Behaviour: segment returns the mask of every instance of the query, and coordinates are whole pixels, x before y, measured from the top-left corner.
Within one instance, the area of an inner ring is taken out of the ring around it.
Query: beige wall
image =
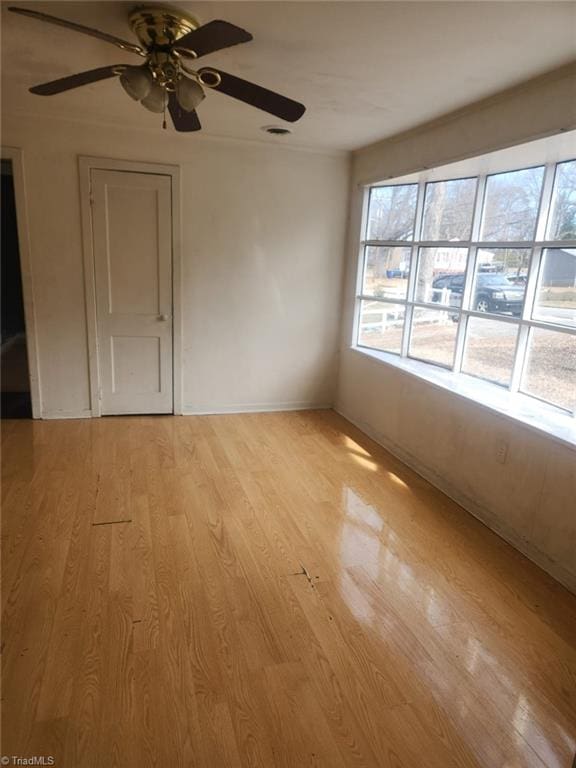
[[[538,563],[576,593],[576,452],[566,446],[494,412],[437,387],[410,374],[355,351],[349,350],[342,355],[337,410]],[[508,445],[506,463],[498,463],[496,452],[501,441]]]
[[[478,104],[416,130],[360,150],[354,155],[351,193],[353,212],[349,232],[348,262],[337,402],[336,409],[422,474],[576,592],[576,450],[465,399],[456,396],[410,374],[350,349],[352,330],[362,191],[359,185],[414,172],[576,127],[576,68],[568,67],[516,90]],[[496,447],[502,440],[508,444],[506,464],[496,462]]]
[[[344,154],[323,154],[255,143],[209,139],[199,135],[145,132],[60,120],[4,117],[2,145],[23,148],[38,345],[43,417],[88,416],[90,409],[78,166],[78,156],[83,155],[181,165],[182,180],[183,332],[183,405],[188,412],[331,405],[334,397],[347,204],[348,160]]]

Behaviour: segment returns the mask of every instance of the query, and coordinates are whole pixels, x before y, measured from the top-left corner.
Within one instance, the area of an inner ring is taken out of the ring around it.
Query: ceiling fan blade
[[[289,122],[294,122],[301,118],[306,109],[304,105],[289,98],[247,81],[214,68],[203,68],[198,72],[217,72],[221,79],[221,83],[212,87],[214,89]]]
[[[45,96],[54,95],[62,92],[116,76],[121,65],[112,65],[91,70],[69,76],[39,85],[33,87],[29,89],[31,93]]]
[[[177,40],[174,46],[175,50],[181,48],[192,50],[200,57],[213,52],[242,43],[251,41],[253,38],[251,34],[245,30],[225,21],[219,20],[214,20],[200,27]]]
[[[191,132],[201,130],[201,124],[195,110],[188,112],[181,108],[174,93],[169,94],[168,108],[176,131],[181,132]]]
[[[8,10],[12,12],[71,29],[82,33],[108,42],[124,50],[130,51],[142,55],[146,55],[144,50],[140,46],[104,32],[82,25],[37,11],[15,7],[9,7]]]

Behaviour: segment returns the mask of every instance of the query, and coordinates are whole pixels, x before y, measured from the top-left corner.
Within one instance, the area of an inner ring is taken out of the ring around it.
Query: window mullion
[[[478,182],[475,201],[474,205],[471,235],[471,242],[476,243],[480,240],[480,233],[482,213],[486,186],[486,175],[483,175],[478,178]]]
[[[521,324],[518,333],[512,373],[509,388],[511,392],[515,393],[519,391],[526,358],[528,343],[530,326],[526,324]]]
[[[417,270],[418,268],[419,242],[422,232],[423,217],[426,183],[423,181],[419,183],[414,229],[414,241],[411,252],[409,280],[407,295],[407,301],[401,347],[401,357],[408,357],[410,339],[414,309],[413,304],[415,292]]]
[[[457,332],[453,368],[454,373],[460,373],[464,356],[468,321],[466,310],[470,309],[472,290],[474,284],[478,246],[471,246],[468,251],[465,277],[462,298],[462,303]],[[486,176],[480,176],[478,180],[472,218],[471,236],[471,242],[477,242],[480,235],[480,228],[486,181]]]
[[[407,301],[412,303],[415,299],[415,293],[416,277],[418,266],[418,253],[419,249],[417,245],[413,245],[411,250],[410,265],[407,293]]]
[[[362,241],[363,245],[375,247],[387,247],[391,248],[400,247],[410,247],[414,240],[410,239],[411,240],[366,240]]]
[[[360,202],[360,231],[364,236],[367,232],[369,210],[370,192],[369,188],[364,188]],[[360,244],[359,257],[359,262],[357,265],[357,271],[356,294],[362,293],[365,268],[366,248],[363,239]]]
[[[401,345],[401,357],[408,357],[411,328],[414,308],[412,304],[406,304],[405,317],[403,331]]]
[[[545,240],[547,224],[552,197],[556,165],[552,163],[546,165],[540,202],[535,237],[536,242]]]
[[[361,244],[357,263],[356,290],[357,295],[363,294],[364,290],[364,286],[366,267],[366,260],[367,246]]]
[[[415,220],[414,233],[414,243],[421,241],[423,219],[424,203],[426,183],[421,181],[418,186],[418,194]]]
[[[377,296],[366,294],[360,294],[357,298],[363,301],[368,301],[387,304],[398,305],[405,305],[405,300],[387,296]]]
[[[461,312],[459,318],[456,340],[453,370],[456,373],[460,373],[464,354],[464,347],[468,321],[468,316],[465,312]]]
[[[471,298],[473,285],[475,280],[476,264],[478,248],[476,246],[469,249],[463,290],[462,303],[462,309],[466,310],[474,308],[471,305]]]
[[[535,247],[532,252],[528,271],[527,282],[524,299],[524,303],[521,324],[519,330],[514,359],[511,379],[509,388],[511,392],[518,392],[520,387],[526,358],[529,338],[529,322],[532,315],[533,305],[536,293],[536,289],[542,253],[542,248]]]
[[[457,332],[455,353],[453,370],[460,373],[464,352],[465,339],[468,322],[468,317],[466,312],[470,307],[472,290],[474,282],[475,276],[477,252],[477,247],[473,247],[469,249],[468,253],[465,277],[463,289],[461,310],[463,310],[460,314]]]
[[[370,204],[372,192],[372,187],[364,187],[362,191],[362,206],[360,214],[360,240],[364,242],[367,240],[368,232],[368,227],[370,211]]]
[[[530,327],[528,323],[533,314],[533,309],[543,248],[533,245],[532,255],[529,264],[522,316],[522,320],[519,329],[509,390],[513,393],[519,392],[527,356],[530,333]],[[543,182],[543,186],[539,203],[539,209],[535,237],[536,242],[544,240],[546,229],[547,218],[551,200],[554,175],[554,164],[546,166]]]
[[[366,246],[361,241],[358,251],[356,267],[355,300],[354,312],[353,317],[352,338],[351,342],[353,345],[358,343],[361,309],[361,299],[358,297],[363,293],[366,252]],[[360,230],[361,236],[365,236],[367,232],[367,225],[369,213],[370,187],[364,187],[361,194],[358,199],[359,209]]]
[[[418,240],[419,247],[450,247],[467,248],[476,245],[485,248],[501,248],[514,249],[529,248],[534,245],[553,248],[557,247],[568,248],[576,248],[576,240],[527,240],[509,241],[505,240],[499,241],[480,241],[472,240],[444,241],[434,241]],[[414,241],[408,240],[361,240],[363,245],[378,247],[408,247]]]
[[[531,319],[533,314],[533,308],[536,295],[538,281],[543,250],[541,247],[534,247],[529,265],[522,317],[523,322]]]

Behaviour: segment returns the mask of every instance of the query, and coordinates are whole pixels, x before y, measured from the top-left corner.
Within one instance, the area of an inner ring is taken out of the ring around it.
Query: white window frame
[[[508,387],[480,379],[486,386],[509,391],[512,395],[542,403],[569,418],[576,418],[576,407],[571,411],[521,390],[531,329],[540,329],[576,335],[576,327],[532,319],[543,253],[546,249],[576,249],[576,240],[547,240],[546,236],[557,166],[573,159],[537,164],[479,174],[466,174],[431,180],[407,181],[396,179],[364,186],[358,261],[352,347],[359,351],[380,352],[377,348],[359,344],[361,305],[363,301],[402,305],[406,308],[400,354],[386,351],[383,354],[450,372],[459,376],[472,377],[462,371],[466,335],[469,318],[478,317],[512,324],[518,328],[517,342],[511,378]],[[492,175],[543,167],[544,172],[535,230],[534,239],[526,241],[487,241],[480,238],[487,179]],[[478,250],[486,248],[526,249],[531,251],[521,317],[514,317],[502,314],[477,312],[470,307]],[[428,183],[457,180],[461,178],[477,178],[477,184],[470,239],[465,241],[421,241],[426,187]],[[456,308],[438,304],[433,305],[415,300],[415,293],[420,249],[428,247],[446,247],[468,249],[461,307]],[[413,239],[400,241],[367,239],[370,193],[373,188],[417,184],[418,188]],[[409,356],[409,348],[414,308],[446,310],[459,315],[453,365],[448,367]],[[369,296],[363,293],[366,247],[411,247],[407,294],[405,299]]]

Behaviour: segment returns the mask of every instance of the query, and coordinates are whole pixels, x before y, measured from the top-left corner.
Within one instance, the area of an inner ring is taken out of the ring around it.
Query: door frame
[[[98,350],[95,264],[93,246],[93,225],[91,199],[91,170],[103,170],[162,175],[171,177],[172,239],[172,314],[173,330],[172,334],[173,350],[173,414],[180,416],[183,412],[183,395],[182,362],[183,357],[182,308],[181,187],[180,166],[136,161],[132,161],[86,156],[79,156],[80,195],[86,311],[91,417],[101,417],[101,402],[100,397],[101,385]]]
[[[32,414],[32,419],[38,419],[42,417],[41,387],[38,348],[33,278],[31,260],[30,236],[27,197],[25,181],[23,151],[19,148],[2,146],[0,151],[2,159],[10,160],[12,164],[12,170],[16,212],[18,240],[25,322]]]

